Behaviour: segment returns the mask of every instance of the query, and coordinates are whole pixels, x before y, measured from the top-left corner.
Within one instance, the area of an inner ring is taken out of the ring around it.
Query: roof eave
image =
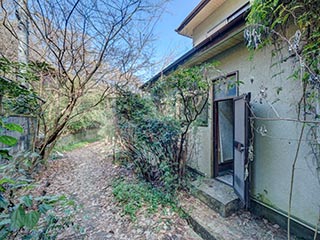
[[[179,34],[190,37],[192,37],[187,35],[181,33],[181,32],[185,27],[185,26],[189,24],[200,11],[212,0],[202,0],[192,11],[183,21],[180,25],[176,30]]]
[[[220,36],[223,36],[228,32],[240,25],[244,23],[245,21],[246,12],[244,12],[236,18],[234,19],[218,31],[214,33],[209,37],[204,40],[196,46],[194,47],[182,56],[176,60],[168,66],[162,71],[158,73],[148,81],[140,87],[142,88],[140,89],[147,89],[155,83],[161,76],[166,75],[175,70],[180,66],[184,64],[192,58],[196,53],[209,48],[222,41],[226,38]]]

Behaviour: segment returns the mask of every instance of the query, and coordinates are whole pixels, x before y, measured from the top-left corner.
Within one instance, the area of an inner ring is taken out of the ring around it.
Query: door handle
[[[241,143],[236,141],[234,141],[234,147],[235,147],[237,151],[242,152],[245,150],[245,146]]]

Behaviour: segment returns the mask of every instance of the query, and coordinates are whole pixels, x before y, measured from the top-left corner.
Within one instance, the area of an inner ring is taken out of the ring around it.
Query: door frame
[[[212,163],[213,172],[212,170],[213,176],[214,179],[218,176],[218,159],[217,155],[218,143],[216,137],[218,133],[218,126],[217,128],[218,117],[217,106],[219,101],[233,100],[235,98],[239,96],[239,87],[240,86],[236,85],[236,95],[234,96],[230,96],[222,98],[219,98],[215,99],[215,95],[214,82],[216,82],[224,78],[229,78],[227,77],[235,76],[236,81],[240,80],[239,79],[239,71],[238,70],[227,73],[229,74],[219,76],[213,79],[212,80],[212,109],[212,129],[213,127],[212,136],[212,152],[213,150],[212,157],[213,165]]]
[[[250,93],[239,95],[239,88],[236,84],[236,95],[230,96],[222,97],[215,99],[215,85],[213,84],[212,88],[212,148],[212,158],[213,164],[212,163],[213,172],[213,178],[218,177],[219,171],[218,155],[219,133],[219,127],[218,123],[219,119],[218,112],[218,106],[219,102],[230,100],[233,101],[233,116],[234,122],[235,120],[235,100],[245,97],[249,104],[251,96]],[[243,205],[247,210],[249,207],[250,191],[249,187],[250,181],[250,166],[248,158],[248,150],[249,149],[245,149],[245,162],[248,168],[249,174],[248,178],[244,181],[245,189],[245,195],[243,201],[242,199]],[[248,148],[249,146],[250,133],[249,129],[250,125],[249,120],[250,122],[250,111],[246,108],[244,113],[248,118],[246,122],[244,127],[245,135],[245,144]],[[218,77],[212,80],[213,83],[217,81],[223,78],[231,77],[231,76],[235,75],[237,82],[238,80],[238,71],[233,72],[226,75]],[[236,191],[234,182],[235,180],[235,152],[233,149],[233,165],[234,169],[233,178],[233,186],[234,192],[238,195]],[[233,125],[233,139],[229,139],[234,143],[235,139],[235,121]]]
[[[244,176],[246,173],[246,169],[248,172],[248,176],[245,178],[244,183],[244,190],[243,188],[244,193],[243,200],[241,196],[241,195],[237,190],[235,186],[235,170],[236,158],[235,160],[234,158],[234,168],[233,187],[234,191],[238,196],[242,202],[246,210],[250,207],[250,171],[251,173],[250,165],[250,161],[248,158],[248,152],[250,141],[250,130],[249,132],[250,124],[250,113],[249,106],[246,104],[249,104],[251,99],[251,93],[249,92],[247,93],[242,95],[234,98],[233,100],[234,102],[238,100],[244,99],[245,101],[245,108],[243,113],[244,115],[244,144],[243,148],[244,154]],[[234,149],[240,146],[237,145],[238,142],[235,141],[235,134],[236,136],[235,129],[235,124],[233,127],[234,134],[233,132],[234,150],[233,152],[237,151]],[[235,103],[234,105],[234,120],[235,118],[236,113],[235,108]],[[234,156],[235,159],[235,155],[234,153]]]
[[[249,176],[244,180],[244,199],[240,196],[236,189],[235,184],[235,175],[236,171],[235,164],[236,164],[235,153],[236,144],[235,139],[235,120],[236,122],[235,113],[235,101],[243,99],[248,103],[250,102],[251,94],[250,92],[239,96],[231,97],[220,99],[213,101],[213,126],[212,124],[213,130],[213,141],[212,145],[213,153],[213,177],[216,178],[219,176],[218,150],[219,138],[219,125],[218,123],[219,119],[218,110],[218,106],[219,102],[228,101],[228,100],[233,102],[233,118],[234,122],[232,127],[233,129],[233,135],[232,139],[230,139],[233,143],[233,182],[232,187],[243,203],[243,206],[247,209],[249,208],[250,188],[249,190],[250,182],[250,165],[248,157],[248,151],[250,140],[250,133],[249,129],[250,125],[250,112],[248,108],[249,107],[245,107],[243,114],[244,114],[244,137],[244,167],[246,167],[249,172]],[[224,183],[228,185],[230,184]],[[245,175],[245,168],[244,173]]]
[[[219,142],[218,138],[219,134],[219,125],[218,123],[219,119],[218,114],[218,110],[217,112],[219,102],[228,101],[228,100],[232,102],[235,97],[226,97],[228,98],[224,98],[216,100],[213,101],[213,144],[213,176],[214,178],[218,177],[219,168],[218,157],[218,146]],[[234,132],[234,123],[233,125],[233,134]],[[233,160],[234,158],[234,152],[233,154]]]

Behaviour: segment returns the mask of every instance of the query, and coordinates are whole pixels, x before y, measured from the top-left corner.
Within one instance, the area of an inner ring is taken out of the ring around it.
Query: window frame
[[[239,86],[237,83],[235,86],[236,94],[233,96],[228,96],[219,98],[215,98],[215,82],[216,82],[224,78],[226,79],[230,77],[235,76],[235,81],[238,82],[239,80],[239,71],[237,70],[232,72],[231,72],[225,75],[221,75],[217,77],[212,80],[212,96],[213,102],[218,101],[231,99],[235,97],[239,96]]]

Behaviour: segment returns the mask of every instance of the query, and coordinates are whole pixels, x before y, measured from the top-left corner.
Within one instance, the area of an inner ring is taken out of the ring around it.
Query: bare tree
[[[143,68],[148,66],[150,62],[150,42],[152,38],[152,31],[155,23],[162,12],[163,3],[150,0],[95,0],[91,1],[79,0],[52,0],[48,1],[30,0],[24,7],[20,6],[27,1],[14,0],[15,7],[25,10],[23,14],[30,22],[29,37],[30,44],[22,39],[16,30],[16,20],[12,16],[12,2],[1,0],[3,26],[18,40],[29,46],[30,58],[39,62],[45,62],[50,66],[41,76],[40,90],[41,97],[46,99],[49,94],[55,97],[44,106],[44,113],[53,104],[57,105],[49,125],[46,118],[42,117],[45,135],[40,147],[40,155],[46,159],[70,119],[83,112],[75,112],[76,106],[81,103],[81,98],[93,89],[98,89],[99,100],[86,110],[89,110],[100,102],[110,93],[113,85],[126,85],[132,79],[136,79],[136,74],[141,73]]]

